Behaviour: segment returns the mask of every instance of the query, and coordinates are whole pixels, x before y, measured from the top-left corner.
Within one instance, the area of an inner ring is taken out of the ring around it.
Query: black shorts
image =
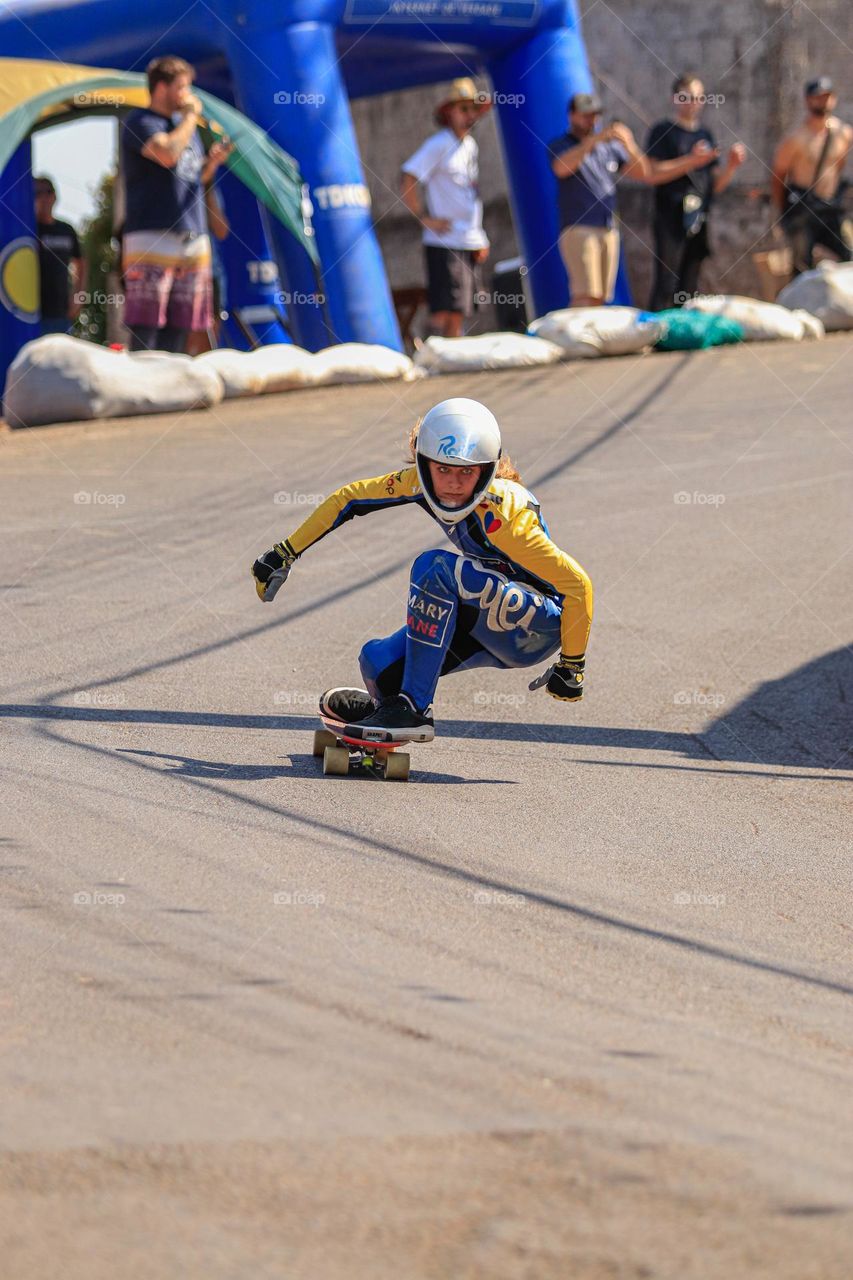
[[[479,265],[474,260],[474,252],[470,250],[456,250],[437,246],[425,245],[428,302],[430,312],[457,312],[470,318],[475,306],[475,295],[479,290]]]

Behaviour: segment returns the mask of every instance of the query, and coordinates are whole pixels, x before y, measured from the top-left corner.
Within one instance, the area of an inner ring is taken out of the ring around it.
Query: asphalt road
[[[569,365],[554,369],[299,393],[226,404],[214,412],[0,434],[2,513],[2,940],[0,1219],[4,1277],[156,1280],[508,1278],[850,1280],[853,1252],[850,803],[852,343],[836,340]],[[318,493],[398,466],[408,426],[430,403],[455,393],[486,400],[559,542],[589,570],[598,592],[584,703],[567,708],[508,672],[467,673],[441,682],[435,744],[413,748],[413,782],[324,778],[310,752],[317,692],[356,679],[359,643],[401,624],[409,564],[438,534],[419,511],[380,513],[327,538],[305,557],[272,607],[258,604],[248,573],[253,557],[297,525]]]

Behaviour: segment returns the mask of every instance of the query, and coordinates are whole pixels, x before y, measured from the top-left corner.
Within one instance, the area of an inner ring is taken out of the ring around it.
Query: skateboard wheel
[[[345,776],[349,773],[350,754],[347,748],[329,745],[325,747],[323,754],[323,767],[324,775]]]
[[[409,776],[410,762],[410,755],[396,751],[387,756],[385,764],[385,778],[391,780],[408,780]]]
[[[335,736],[329,730],[315,730],[313,740],[313,756],[318,757],[323,756],[324,752],[327,747],[335,747],[337,743]]]

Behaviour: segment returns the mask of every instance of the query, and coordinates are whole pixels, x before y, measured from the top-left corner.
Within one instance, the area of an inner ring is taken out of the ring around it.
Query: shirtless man
[[[781,142],[774,157],[771,193],[774,218],[778,218],[793,252],[795,272],[799,273],[812,267],[814,246],[818,243],[832,251],[841,262],[853,259],[853,235],[843,207],[843,170],[853,142],[853,128],[832,114],[838,100],[830,78],[822,77],[811,81],[805,87],[806,118],[801,125]]]

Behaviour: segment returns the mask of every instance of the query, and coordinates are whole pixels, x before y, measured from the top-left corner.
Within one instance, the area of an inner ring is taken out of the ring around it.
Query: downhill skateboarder
[[[456,397],[435,405],[411,432],[412,465],[386,475],[345,485],[324,501],[297,530],[254,562],[252,571],[260,600],[270,602],[285,582],[296,560],[314,543],[353,517],[411,503],[420,506],[442,526],[454,549],[425,551],[412,564],[406,624],[388,637],[367,641],[358,658],[366,689],[334,688],[321,695],[320,712],[342,722],[350,736],[368,734],[373,741],[431,741],[434,736],[432,700],[440,675],[483,666],[531,667],[560,650],[560,656],[547,678],[547,691],[557,699],[574,702],[582,698],[586,649],[592,614],[592,585],[583,568],[552,541],[535,497],[524,487],[510,459],[502,455],[499,423],[480,402]]]

